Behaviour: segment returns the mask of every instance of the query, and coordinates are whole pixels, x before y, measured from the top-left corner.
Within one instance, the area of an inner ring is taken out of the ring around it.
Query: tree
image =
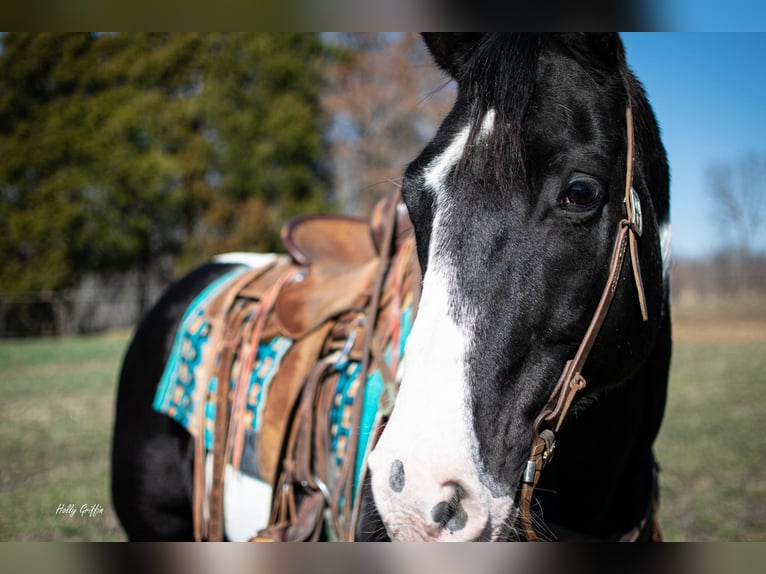
[[[199,262],[199,256],[237,249],[270,250],[279,249],[279,229],[285,220],[300,213],[326,210],[329,191],[329,174],[327,168],[327,146],[323,135],[325,122],[320,105],[320,95],[325,85],[320,74],[322,63],[333,60],[336,52],[326,47],[317,34],[282,33],[278,34],[230,34],[205,36],[204,74],[207,79],[199,95],[199,104],[203,122],[214,145],[208,168],[208,178],[215,183],[214,199],[206,198],[208,207],[187,241],[181,263],[182,269]]]
[[[741,255],[747,258],[752,252],[766,215],[766,156],[752,153],[731,164],[723,164],[711,167],[709,173],[709,193],[714,203],[713,216],[727,244],[733,247]]]
[[[454,88],[432,62],[423,43],[416,34],[342,34],[335,39],[338,44],[349,49],[352,55],[335,62],[326,69],[330,81],[323,99],[323,107],[332,120],[329,136],[332,149],[334,181],[334,199],[347,212],[368,213],[376,200],[391,188],[392,182],[398,182],[406,166],[432,136],[454,100]]]
[[[711,167],[709,171],[709,192],[714,204],[712,217],[718,225],[726,246],[724,250],[713,257],[709,263],[718,293],[737,293],[741,298],[748,293],[764,293],[764,258],[757,253],[756,245],[766,212],[766,157],[751,153],[734,162]]]
[[[3,183],[3,224],[9,232],[3,247],[2,291],[57,290],[75,285],[88,271],[106,273],[138,268],[144,278],[163,255],[178,252],[183,235],[183,217],[193,199],[183,186],[189,175],[184,158],[199,148],[200,132],[189,113],[190,103],[184,92],[199,39],[189,35],[8,34],[4,39],[4,49],[0,63],[0,92],[7,95],[0,104],[0,179]],[[145,290],[140,296],[146,302]]]
[[[170,257],[176,257],[176,272],[182,272],[222,249],[272,249],[277,246],[279,225],[285,217],[306,210],[323,208],[328,190],[319,96],[322,88],[318,66],[328,52],[316,34],[10,34],[3,35],[0,57],[0,227],[0,292],[56,290],[76,285],[86,273],[110,273],[136,269],[145,277]]]

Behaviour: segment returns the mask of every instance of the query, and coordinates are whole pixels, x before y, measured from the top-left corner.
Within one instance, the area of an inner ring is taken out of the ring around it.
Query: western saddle
[[[207,495],[202,419],[197,436],[194,467],[194,531],[196,540],[223,540],[223,497],[225,466],[241,464],[247,385],[259,343],[280,335],[293,340],[270,386],[263,409],[256,455],[259,474],[273,485],[272,511],[268,527],[257,534],[253,540],[297,541],[324,538],[353,540],[360,496],[354,495],[364,476],[355,476],[363,393],[368,376],[377,369],[386,384],[367,449],[375,443],[375,434],[395,395],[401,309],[406,296],[416,311],[421,275],[415,253],[413,228],[397,191],[378,202],[370,219],[347,216],[306,215],[291,220],[282,229],[282,240],[289,254],[262,268],[247,271],[216,296],[206,312],[214,351],[204,362],[204,372],[220,381],[232,381],[232,385],[217,384],[212,455],[212,487]],[[341,467],[329,463],[328,417],[332,406],[339,361],[356,360],[361,364],[359,383],[351,410],[350,433]]]

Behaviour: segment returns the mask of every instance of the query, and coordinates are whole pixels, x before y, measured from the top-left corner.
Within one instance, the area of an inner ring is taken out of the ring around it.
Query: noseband
[[[642,232],[642,216],[639,198],[632,186],[633,158],[634,147],[632,110],[629,105],[626,110],[627,148],[625,195],[624,201],[626,217],[619,222],[606,284],[593,317],[582,341],[574,357],[566,362],[565,367],[546,405],[535,420],[533,427],[533,437],[530,457],[524,471],[519,506],[519,517],[524,535],[531,541],[540,540],[533,527],[530,507],[533,493],[539,480],[541,471],[551,459],[555,448],[555,436],[562,424],[576,394],[585,387],[586,382],[582,374],[582,370],[605,319],[615,294],[625,255],[629,245],[635,283],[643,321],[649,320],[637,249],[637,241]]]

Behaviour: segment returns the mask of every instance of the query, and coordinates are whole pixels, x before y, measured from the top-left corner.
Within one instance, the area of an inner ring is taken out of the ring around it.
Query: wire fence
[[[0,292],[0,337],[16,337],[91,333],[110,329],[133,327],[159,297],[172,278],[171,266],[161,266],[145,278],[137,272],[108,276],[90,275],[85,277],[76,288],[52,291],[6,293]],[[723,255],[700,261],[678,261],[674,264],[672,286],[674,305],[686,303],[686,307],[700,305],[700,300],[708,301],[719,297],[753,300],[752,310],[766,309],[766,256],[760,254],[744,258],[728,255]]]
[[[139,273],[128,273],[117,276],[103,277],[95,275],[86,276],[76,288],[52,291],[0,293],[0,337],[16,337],[62,335],[97,332],[117,328],[125,328],[135,325],[147,309],[158,299],[168,280],[157,273],[144,279]]]

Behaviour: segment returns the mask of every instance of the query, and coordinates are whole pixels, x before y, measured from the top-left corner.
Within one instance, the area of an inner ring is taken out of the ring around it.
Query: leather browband
[[[576,394],[585,387],[586,382],[582,375],[582,370],[600,330],[615,294],[626,252],[629,244],[634,278],[643,321],[649,320],[638,255],[637,241],[642,232],[641,209],[637,194],[632,187],[634,141],[632,109],[629,105],[626,110],[627,148],[625,195],[626,218],[620,221],[612,255],[606,285],[593,317],[575,356],[566,363],[563,372],[546,405],[534,422],[531,452],[524,472],[519,503],[519,518],[524,535],[531,541],[540,540],[533,527],[530,507],[534,490],[539,480],[541,471],[552,457],[555,446],[555,436],[563,422]]]

